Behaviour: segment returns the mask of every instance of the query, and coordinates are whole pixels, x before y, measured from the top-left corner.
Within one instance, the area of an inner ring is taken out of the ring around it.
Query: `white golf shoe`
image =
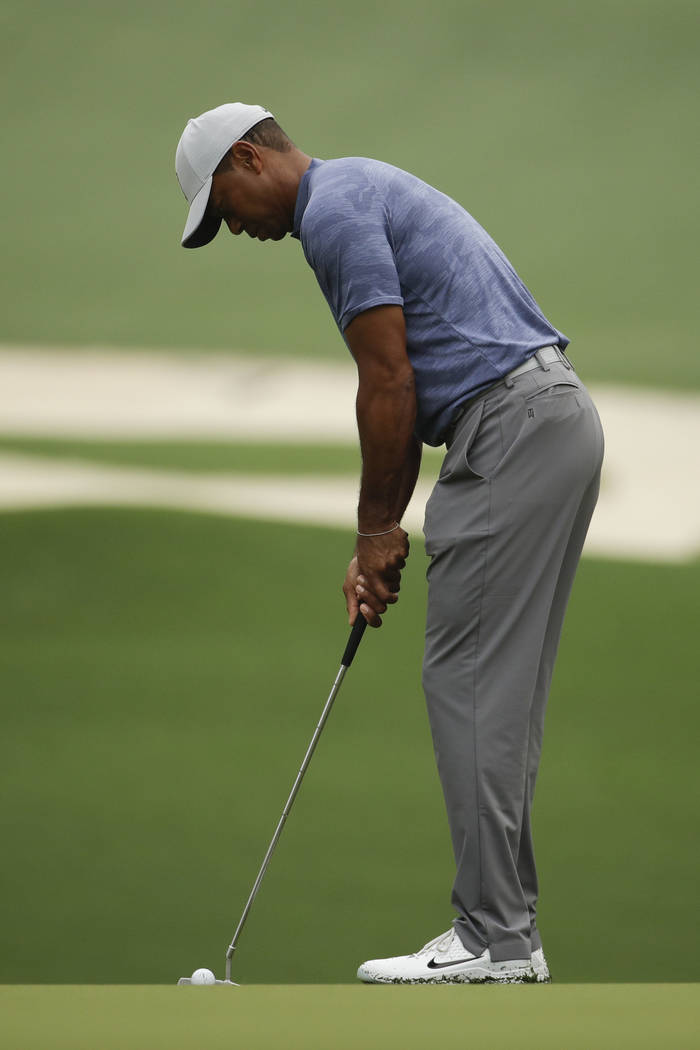
[[[551,978],[549,969],[542,947],[532,952],[531,960],[533,969],[538,983],[551,983]]]
[[[417,952],[409,955],[365,961],[358,969],[357,976],[365,983],[542,983],[550,981],[549,971],[542,949],[534,951],[531,959],[519,959],[503,961],[492,961],[488,947],[480,956],[473,955],[463,945],[453,926],[446,932],[428,943]]]

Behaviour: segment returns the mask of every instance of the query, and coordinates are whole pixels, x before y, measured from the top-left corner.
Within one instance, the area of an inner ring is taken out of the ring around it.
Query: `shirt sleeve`
[[[388,219],[383,202],[372,185],[364,180],[362,184],[345,185],[341,193],[326,194],[319,200],[314,198],[304,217],[302,229],[302,242],[306,258],[313,270],[338,326],[342,333],[358,314],[374,306],[390,304],[403,305]]]

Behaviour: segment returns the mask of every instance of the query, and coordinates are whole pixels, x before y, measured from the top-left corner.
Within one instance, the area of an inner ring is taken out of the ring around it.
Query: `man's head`
[[[279,240],[291,231],[298,184],[311,159],[297,149],[276,122],[272,114],[258,106],[230,103],[209,111],[188,122],[176,151],[176,171],[180,185],[190,205],[190,211],[181,242],[186,247],[198,247],[212,241],[223,219],[233,234],[247,232],[252,238]]]

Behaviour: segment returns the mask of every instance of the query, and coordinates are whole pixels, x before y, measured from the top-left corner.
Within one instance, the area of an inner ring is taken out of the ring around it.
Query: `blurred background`
[[[571,338],[570,356],[599,403],[609,442],[603,492],[568,614],[550,705],[534,816],[541,884],[540,926],[554,978],[563,981],[697,981],[697,640],[700,537],[697,170],[698,6],[685,0],[383,3],[91,2],[6,2],[1,13],[3,239],[0,326],[0,601],[2,982],[170,983],[202,964],[218,969],[337,668],[348,631],[339,587],[351,549],[359,460],[353,421],[353,368],[297,242],[233,242],[224,231],[202,252],[179,248],[187,208],[174,176],[174,149],[187,119],[226,100],[263,103],[302,149],[315,156],[367,155],[404,167],[459,200],[497,239],[554,324]],[[365,640],[322,741],[244,935],[235,971],[242,982],[348,982],[362,958],[414,950],[449,925],[452,860],[420,684],[426,565],[420,534],[422,504],[440,461],[430,453],[410,513],[413,548],[399,604]]]

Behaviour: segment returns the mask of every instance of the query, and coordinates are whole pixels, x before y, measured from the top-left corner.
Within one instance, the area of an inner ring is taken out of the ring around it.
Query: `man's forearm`
[[[422,445],[414,435],[408,451],[408,455],[405,461],[402,481],[394,514],[395,521],[400,521],[411,499],[419,473],[422,455]]]
[[[414,436],[416,406],[413,373],[407,370],[402,376],[394,377],[380,385],[373,384],[370,389],[364,389],[361,382],[357,400],[357,416],[362,456],[362,474],[358,514],[358,528],[363,532],[379,531],[400,519],[413,491],[420,463],[420,446]]]

